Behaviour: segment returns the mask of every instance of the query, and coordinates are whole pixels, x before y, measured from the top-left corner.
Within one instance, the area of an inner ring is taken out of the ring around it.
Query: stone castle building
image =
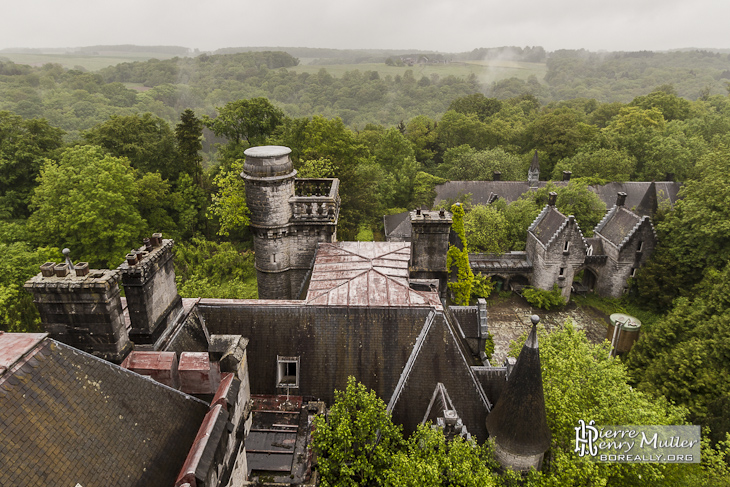
[[[336,232],[339,213],[339,179],[297,179],[289,154],[291,150],[282,146],[251,147],[245,151],[246,158],[242,175],[245,181],[247,205],[251,213],[250,227],[254,236],[254,245],[259,297],[266,299],[297,299],[301,297],[312,267],[315,250],[318,242],[336,242]]]
[[[119,268],[94,270],[81,263],[48,263],[25,286],[34,297],[47,333],[35,335],[0,334],[0,420],[4,425],[4,447],[23,454],[0,455],[0,478],[11,485],[173,485],[180,487],[271,485],[315,485],[310,444],[312,416],[334,401],[334,389],[343,390],[350,375],[375,391],[385,402],[394,419],[409,433],[428,421],[443,428],[448,435],[472,436],[482,443],[491,433],[501,447],[503,464],[519,469],[539,465],[550,431],[532,427],[544,414],[544,405],[531,403],[533,412],[519,417],[520,426],[536,434],[511,438],[514,421],[488,419],[499,410],[510,411],[531,401],[540,371],[536,337],[530,339],[519,359],[491,365],[483,353],[489,329],[485,300],[474,306],[448,306],[441,297],[446,281],[446,251],[451,237],[449,212],[413,211],[414,242],[336,242],[336,226],[339,200],[337,179],[297,180],[285,147],[248,149],[243,173],[255,236],[257,276],[263,300],[181,298],[176,291],[171,242],[157,234],[129,254]]]

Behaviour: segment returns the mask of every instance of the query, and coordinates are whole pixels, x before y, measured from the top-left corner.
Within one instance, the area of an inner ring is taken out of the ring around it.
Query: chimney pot
[[[138,263],[137,259],[137,255],[135,252],[131,252],[126,255],[126,258],[128,265],[133,266],[131,265],[135,265]]]
[[[78,262],[75,266],[75,270],[76,276],[85,276],[89,274],[89,266],[88,262]]]
[[[421,214],[421,210],[422,209],[418,208],[416,210],[416,215],[420,216]]]
[[[41,273],[43,277],[53,277],[54,275],[54,268],[56,264],[55,262],[46,262],[40,266]]]
[[[556,205],[557,193],[555,192],[550,192],[549,194],[548,201],[548,205],[550,206],[554,206]]]
[[[493,180],[496,181],[501,181],[501,172],[499,171],[494,171],[493,174]]]
[[[570,181],[572,174],[572,172],[570,171],[564,171],[562,172],[563,176],[563,181]]]
[[[145,250],[148,252],[152,251],[152,247],[151,240],[150,238],[144,238],[143,241],[144,247],[145,245]]]
[[[440,218],[444,218],[445,216],[445,210],[441,209],[439,212],[439,216]]]
[[[619,192],[618,194],[617,192],[616,206],[624,206],[627,195],[627,193],[623,192]]]
[[[151,239],[151,243],[153,247],[158,247],[163,244],[162,243],[162,234],[160,233],[153,233]]]
[[[68,266],[64,263],[59,263],[61,264],[56,264],[54,267],[54,272],[57,278],[58,277],[65,277],[68,273]]]

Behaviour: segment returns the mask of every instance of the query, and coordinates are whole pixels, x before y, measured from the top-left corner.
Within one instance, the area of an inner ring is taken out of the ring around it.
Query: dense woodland
[[[642,474],[648,483],[728,485],[725,435],[730,429],[730,184],[730,97],[722,82],[730,76],[730,61],[726,54],[704,52],[595,54],[584,52],[530,52],[519,55],[546,57],[546,79],[506,79],[483,86],[476,77],[417,77],[406,66],[398,76],[353,71],[336,78],[323,69],[314,75],[289,71],[299,60],[283,52],[232,53],[123,64],[91,73],[50,64],[38,68],[0,61],[0,280],[0,328],[17,331],[38,330],[39,318],[22,284],[47,260],[61,261],[60,248],[70,247],[74,261],[114,268],[143,237],[158,231],[175,239],[178,288],[181,296],[256,297],[256,282],[241,172],[244,149],[256,144],[288,145],[300,177],[338,177],[341,181],[340,241],[382,239],[382,215],[433,204],[435,185],[448,180],[488,180],[499,170],[503,180],[524,180],[535,150],[539,153],[542,179],[558,179],[565,169],[574,173],[570,185],[558,189],[558,209],[574,216],[588,235],[606,208],[585,186],[602,181],[663,180],[669,175],[685,184],[676,208],[661,208],[654,221],[661,243],[648,265],[632,281],[630,294],[619,301],[592,299],[587,303],[602,309],[628,309],[645,320],[644,336],[622,364],[568,332],[553,339],[573,341],[568,349],[600,364],[587,366],[616,370],[604,391],[595,389],[582,408],[607,422],[624,423],[648,420],[703,424],[708,442],[702,468],[628,466],[619,472],[579,463],[564,446],[554,445],[552,475],[533,479],[539,485],[568,485],[573,474],[587,485],[635,485]],[[471,251],[498,252],[523,249],[527,227],[547,200],[548,187],[511,204],[471,205],[467,194],[463,199],[465,235]],[[385,474],[393,485],[408,485],[414,447],[395,439],[402,449]],[[555,438],[567,441],[566,405],[548,406]],[[545,394],[556,401],[572,388],[568,369]],[[619,400],[611,397],[630,385],[635,390]],[[613,399],[625,405],[620,411],[608,408]],[[634,407],[647,416],[623,414]]]

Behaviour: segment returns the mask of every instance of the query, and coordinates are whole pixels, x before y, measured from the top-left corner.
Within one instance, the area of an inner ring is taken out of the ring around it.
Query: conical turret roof
[[[539,320],[538,316],[532,316],[533,327],[520,353],[515,366],[510,375],[506,387],[491,413],[487,416],[486,424],[490,437],[493,437],[501,448],[515,455],[532,455],[544,453],[550,446],[551,434],[547,424],[536,325]]]

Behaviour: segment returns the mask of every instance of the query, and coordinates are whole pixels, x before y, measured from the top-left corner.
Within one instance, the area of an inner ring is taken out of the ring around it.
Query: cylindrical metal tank
[[[634,317],[620,313],[615,313],[610,315],[610,325],[609,325],[606,338],[612,343],[612,349],[615,349],[615,353],[622,354],[628,352],[639,337],[641,324],[641,321]]]

